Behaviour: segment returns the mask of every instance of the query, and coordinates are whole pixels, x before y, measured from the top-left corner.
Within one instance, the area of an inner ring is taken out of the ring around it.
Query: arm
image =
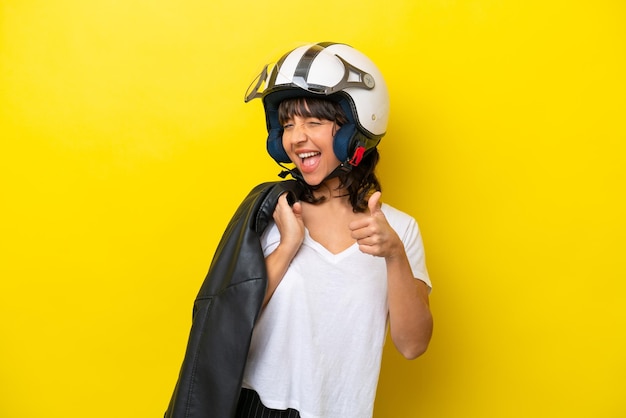
[[[301,204],[298,202],[294,203],[293,207],[288,205],[285,193],[279,199],[275,210],[273,214],[273,218],[278,228],[280,235],[280,242],[276,249],[266,257],[265,261],[267,271],[268,283],[265,297],[262,306],[265,307],[271,298],[274,292],[280,283],[290,264],[293,258],[297,252],[304,238],[304,225],[301,213]]]
[[[408,359],[414,359],[426,351],[432,334],[433,322],[429,306],[427,285],[420,280],[414,278],[402,241],[388,223],[380,208],[380,192],[376,192],[370,199],[368,203],[370,214],[369,218],[351,223],[352,236],[357,240],[360,250],[365,253],[385,258],[387,269],[389,316],[391,337],[397,349]]]
[[[396,255],[384,257],[387,265],[388,287],[388,295],[391,337],[398,350],[408,359],[413,359],[426,352],[432,333],[433,321],[429,306],[428,293],[428,286],[422,281],[414,278],[406,255],[403,250]]]

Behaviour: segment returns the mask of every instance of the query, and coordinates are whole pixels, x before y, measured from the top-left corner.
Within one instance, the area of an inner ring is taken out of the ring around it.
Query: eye
[[[291,128],[293,128],[294,124],[292,122],[288,122],[282,125],[283,129],[283,130],[287,130]]]
[[[315,127],[320,126],[324,124],[323,121],[322,121],[318,119],[311,119],[307,121],[307,125],[310,127]]]

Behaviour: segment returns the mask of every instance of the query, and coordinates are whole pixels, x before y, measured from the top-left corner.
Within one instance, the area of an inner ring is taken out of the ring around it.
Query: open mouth
[[[300,165],[302,170],[306,172],[310,172],[316,168],[319,163],[320,159],[321,153],[317,151],[313,151],[311,152],[307,152],[296,154],[300,159]]]

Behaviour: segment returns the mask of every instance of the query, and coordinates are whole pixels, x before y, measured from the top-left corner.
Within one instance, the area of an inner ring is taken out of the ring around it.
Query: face
[[[314,186],[319,185],[340,163],[333,152],[333,139],[337,126],[333,121],[312,117],[293,116],[283,124],[283,130],[282,142],[285,150],[290,159],[298,168],[307,184]]]

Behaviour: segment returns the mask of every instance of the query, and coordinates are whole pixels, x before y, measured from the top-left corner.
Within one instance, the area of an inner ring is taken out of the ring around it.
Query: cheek
[[[294,158],[295,158],[294,154],[292,152],[291,146],[291,142],[288,135],[283,134],[281,138],[281,140],[282,146],[287,156],[291,162],[294,162]]]

